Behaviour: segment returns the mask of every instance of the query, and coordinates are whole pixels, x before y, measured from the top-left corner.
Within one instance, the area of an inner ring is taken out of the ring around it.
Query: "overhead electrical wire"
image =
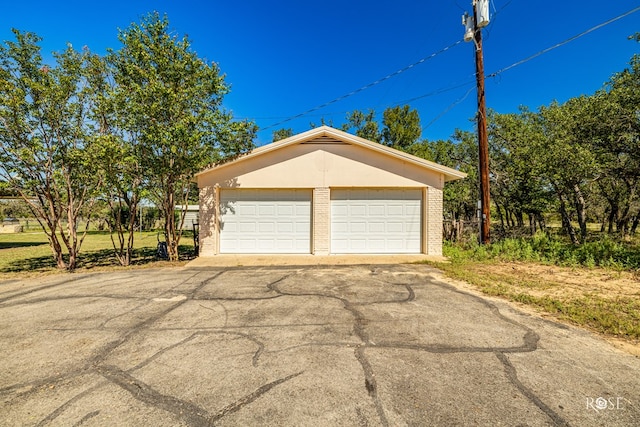
[[[635,8],[611,19],[588,29],[548,48],[542,50],[526,58],[516,62],[495,72],[488,75],[487,77],[494,77],[531,60],[548,52],[571,42],[590,33],[636,12],[640,11],[640,6]]]
[[[454,43],[411,64],[393,73],[387,75],[375,81],[334,99],[291,117],[276,123],[270,125],[261,129],[262,131],[270,129],[306,115],[352,96],[363,91],[381,83],[391,78],[409,70],[437,56],[462,43],[464,40],[459,40]]]
[[[471,93],[476,87],[474,86],[470,88],[469,88],[465,94],[461,97],[452,103],[448,106],[440,113],[425,126],[422,129],[423,131],[428,128],[432,125],[443,116],[457,105],[464,101]]]
[[[550,47],[542,50],[526,58],[512,64],[488,75],[487,78],[494,78],[508,70],[512,69],[548,52],[571,42],[579,38],[636,12],[640,11],[640,6],[595,26]],[[429,127],[454,107],[466,99],[472,90],[470,90],[465,95],[448,106],[424,127],[423,130]],[[510,4],[511,0],[493,15],[494,17]],[[495,19],[494,19],[491,24],[493,26]]]
[[[441,54],[462,43],[464,40],[459,40],[454,43],[411,64],[368,84],[348,93],[298,114],[284,119],[261,129],[261,131],[267,130],[307,115],[359,93],[407,71]],[[563,41],[536,53],[488,75],[487,78],[493,78],[509,70],[525,63],[552,50],[556,49],[601,28],[636,12],[640,11],[640,6],[637,7],[586,30]],[[457,84],[443,88],[399,102],[395,102],[394,104],[408,103],[416,100],[441,93],[467,85],[469,81],[461,84]],[[472,89],[463,96],[448,106],[429,123],[425,128],[429,127],[436,121],[458,104],[468,97]],[[494,14],[496,15],[512,2],[510,1]]]

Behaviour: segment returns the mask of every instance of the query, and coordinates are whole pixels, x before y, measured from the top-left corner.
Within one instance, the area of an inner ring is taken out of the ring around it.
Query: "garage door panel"
[[[220,253],[311,253],[311,190],[237,190],[233,189],[221,191],[221,218]]]
[[[257,206],[248,206],[244,205],[232,204],[231,206],[230,213],[237,213],[238,215],[245,216],[255,216],[257,212]]]
[[[422,190],[376,189],[357,189],[341,190],[331,190],[331,252],[337,253],[421,253],[422,207]]]
[[[276,209],[275,205],[268,203],[269,204],[264,204],[258,205],[258,213],[261,217],[268,216],[272,216],[276,215]]]
[[[295,206],[289,205],[278,205],[277,208],[277,214],[278,216],[287,215],[289,216],[294,215],[295,210]]]
[[[403,223],[399,222],[390,222],[386,224],[386,231],[389,233],[402,233],[409,230],[405,230],[405,227]]]
[[[332,216],[340,217],[344,217],[348,214],[349,210],[348,206],[344,205],[339,205],[335,204],[337,205],[332,205]]]
[[[272,233],[276,230],[276,226],[275,222],[262,222],[258,224],[258,232],[261,233]]]
[[[348,227],[348,231],[352,233],[366,233],[367,231],[367,226],[366,222],[362,221],[352,221],[349,225]]]
[[[296,222],[295,227],[295,232],[298,233],[305,233],[309,234],[311,231],[311,226],[310,222]]]
[[[368,231],[372,233],[384,233],[386,228],[386,226],[384,222],[370,222],[368,225]]]
[[[254,233],[256,232],[257,224],[253,222],[240,222],[236,224],[227,224],[232,226],[232,228],[227,230],[227,231],[231,230],[235,231],[236,230],[240,232],[241,233]]]
[[[353,217],[362,216],[366,216],[367,214],[367,206],[364,204],[358,204],[354,205],[351,205],[348,210],[350,215]]]
[[[369,206],[368,215],[371,216],[385,216],[386,214],[386,210],[384,205],[380,204],[378,205],[373,205]]]
[[[289,222],[285,223],[277,223],[277,225],[276,225],[278,233],[290,233],[294,231],[294,225]]]
[[[387,211],[387,215],[392,216],[402,216],[406,214],[405,209],[403,205],[389,205]]]
[[[347,233],[349,229],[348,228],[348,224],[349,223],[345,222],[332,221],[331,225],[332,233],[333,231],[336,235],[338,235],[342,233]],[[340,240],[340,238],[336,237],[335,240]]]

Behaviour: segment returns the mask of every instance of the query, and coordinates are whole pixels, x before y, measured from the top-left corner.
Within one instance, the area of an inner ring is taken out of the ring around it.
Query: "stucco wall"
[[[408,162],[358,146],[349,144],[322,144],[304,143],[279,150],[211,170],[198,176],[198,186],[203,187],[218,184],[224,188],[322,188],[331,187],[400,187],[404,188],[429,186],[439,188],[444,185],[444,175],[435,171],[430,171]]]

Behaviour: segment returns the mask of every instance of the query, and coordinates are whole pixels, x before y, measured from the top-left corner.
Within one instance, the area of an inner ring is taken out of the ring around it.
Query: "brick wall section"
[[[427,212],[427,231],[426,235],[427,241],[427,255],[431,255],[442,256],[443,222],[443,194],[442,190],[432,187],[427,187],[427,194],[426,206]]]
[[[312,216],[313,220],[312,227],[313,249],[312,251],[314,255],[328,255],[330,248],[330,189],[326,187],[322,187],[313,189]]]
[[[218,237],[217,226],[217,216],[219,196],[218,198],[219,188],[211,186],[207,186],[199,189],[199,218],[200,228],[199,233],[200,251],[199,256],[205,257],[217,255],[217,242]]]

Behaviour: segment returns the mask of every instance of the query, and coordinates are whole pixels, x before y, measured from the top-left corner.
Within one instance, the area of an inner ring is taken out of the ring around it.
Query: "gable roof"
[[[329,144],[344,143],[351,144],[384,154],[396,159],[414,164],[427,170],[443,174],[446,182],[464,178],[468,175],[459,171],[386,146],[348,133],[328,126],[321,126],[299,134],[256,148],[245,155],[231,161],[208,168],[196,174],[196,177],[212,170],[217,170],[231,166],[262,155],[294,145],[310,142],[317,144]]]

